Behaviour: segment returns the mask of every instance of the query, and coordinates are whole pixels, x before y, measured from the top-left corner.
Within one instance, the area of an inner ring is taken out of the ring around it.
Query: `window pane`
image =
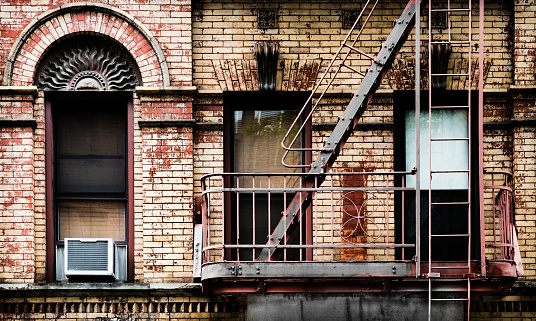
[[[432,170],[436,171],[445,170],[468,170],[469,167],[468,140],[460,140],[458,141],[431,141],[432,151],[431,159],[432,165]],[[431,132],[432,138],[468,138],[468,118],[467,110],[449,109],[447,110],[432,110],[431,122],[432,120]],[[429,164],[429,154],[430,154],[428,141],[429,133],[429,115],[428,111],[421,111],[420,119],[421,123],[420,136],[421,189],[429,189],[429,177],[430,173]],[[468,189],[468,173],[433,173],[432,186],[432,190],[447,189]],[[415,165],[415,112],[412,110],[408,110],[405,115],[406,170],[410,172]],[[407,186],[411,187],[415,187],[415,176],[412,175],[407,177]]]
[[[298,111],[278,110],[240,110],[234,112],[234,171],[248,173],[260,172],[269,173],[291,173],[300,171],[295,168],[288,168],[283,165],[281,160],[285,150],[281,147],[281,142],[298,113]],[[288,164],[301,164],[301,157],[299,152],[290,152],[285,161]],[[276,187],[277,179],[273,178],[271,182],[273,187]],[[264,184],[265,187],[268,182],[262,182],[258,180],[255,185]],[[295,147],[301,147],[301,142],[299,137]],[[300,128],[296,126],[296,130]],[[288,142],[293,138],[291,137]]]
[[[56,184],[57,192],[61,194],[68,193],[125,193],[125,117],[123,112],[111,110],[67,110],[63,109],[55,111],[56,149]]]
[[[111,238],[115,240],[125,240],[125,210],[126,204],[122,201],[77,201],[59,201],[57,204],[59,215],[59,239],[70,238]]]

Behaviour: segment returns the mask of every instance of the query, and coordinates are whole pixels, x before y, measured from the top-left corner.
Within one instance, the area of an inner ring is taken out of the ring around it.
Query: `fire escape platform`
[[[260,262],[238,262],[228,261],[208,263],[203,264],[201,278],[204,290],[213,293],[267,293],[290,292],[358,292],[362,291],[379,292],[387,292],[394,291],[403,292],[426,291],[428,286],[428,280],[424,275],[421,279],[416,277],[416,263],[412,261],[342,261],[320,262],[284,262],[278,261]],[[471,277],[473,291],[494,292],[502,292],[509,289],[517,276],[515,261],[487,261],[487,278],[480,278],[476,275]],[[448,282],[451,290],[454,282],[459,281],[461,290],[466,288],[466,275],[460,274],[459,262],[444,262],[442,273],[435,280]],[[421,265],[421,270],[427,270],[427,263]],[[477,269],[480,263],[476,261],[472,265]]]

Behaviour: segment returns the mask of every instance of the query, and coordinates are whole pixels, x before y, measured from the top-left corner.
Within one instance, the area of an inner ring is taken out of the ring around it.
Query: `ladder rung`
[[[446,299],[432,298],[431,301],[467,301],[470,299],[464,298],[454,298]]]
[[[352,50],[357,52],[362,55],[363,55],[372,60],[375,60],[375,58],[364,52],[356,48],[345,43],[342,45]]]
[[[431,106],[431,109],[466,109],[470,107],[471,106]]]
[[[467,141],[470,139],[468,138],[432,138],[431,141]]]
[[[467,202],[432,202],[431,205],[468,205],[471,203]]]
[[[437,171],[432,171],[429,173],[467,173],[470,171],[468,170],[445,170],[439,171],[441,170],[435,170]]]
[[[430,76],[434,77],[447,76],[461,76],[468,77],[469,75],[468,73],[464,73],[454,74],[444,73],[446,74],[431,74]]]
[[[469,11],[469,9],[461,8],[452,8],[448,9],[429,9],[433,12],[450,12],[465,11]]]
[[[469,234],[433,234],[430,236],[435,237],[468,237],[471,235]]]
[[[469,266],[435,266],[437,267],[432,266],[429,268],[434,269],[468,269],[471,267]]]
[[[359,74],[364,77],[365,75],[365,74],[358,70],[350,66],[343,63],[340,65],[343,66]]]
[[[468,41],[438,41],[434,42],[429,42],[432,44],[469,44],[472,42]]]

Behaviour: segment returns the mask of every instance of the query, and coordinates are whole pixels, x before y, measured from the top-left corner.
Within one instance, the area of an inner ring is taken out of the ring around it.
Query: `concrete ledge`
[[[9,298],[14,297],[43,296],[47,297],[68,296],[85,296],[89,295],[94,296],[170,296],[195,296],[202,295],[202,288],[200,283],[152,283],[142,284],[120,283],[60,283],[38,284],[33,283],[23,284],[5,284],[0,284],[0,297]]]
[[[529,94],[531,93],[536,94],[536,86],[526,86],[512,85],[514,86],[510,86],[509,90],[511,93],[520,94]]]
[[[23,95],[28,95],[37,96],[38,92],[38,90],[36,86],[0,86],[0,95],[10,94]]]
[[[34,129],[37,127],[37,123],[36,119],[0,119],[0,128],[11,127],[30,127]]]
[[[222,130],[224,129],[224,125],[223,123],[215,122],[196,122],[195,127],[196,129],[205,130]]]

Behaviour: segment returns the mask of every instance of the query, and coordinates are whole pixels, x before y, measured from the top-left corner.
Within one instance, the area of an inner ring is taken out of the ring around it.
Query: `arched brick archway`
[[[7,59],[3,82],[7,86],[27,86],[32,85],[36,69],[42,56],[50,46],[59,40],[73,35],[89,33],[113,38],[125,47],[134,58],[139,68],[144,86],[169,86],[169,76],[164,55],[159,45],[148,29],[132,16],[125,12],[108,5],[93,3],[75,3],[61,6],[43,14],[27,26],[21,33],[14,45]]]

